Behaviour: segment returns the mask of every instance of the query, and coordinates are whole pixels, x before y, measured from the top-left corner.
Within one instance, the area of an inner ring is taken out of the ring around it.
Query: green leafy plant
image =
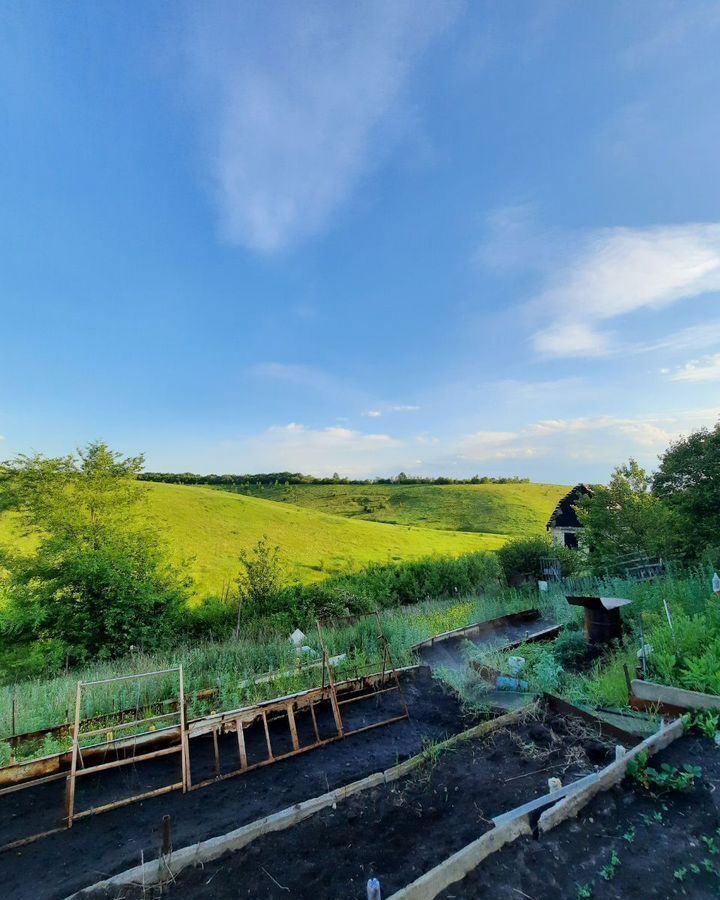
[[[602,878],[606,881],[610,881],[615,877],[617,869],[620,866],[621,862],[619,857],[615,850],[611,851],[610,861],[602,868],[600,873]]]
[[[713,712],[709,710],[703,711],[695,711],[684,718],[686,730],[696,730],[708,738],[713,740],[717,731],[720,730],[720,712]]]
[[[682,882],[685,878],[687,876],[688,870],[686,867],[682,867],[674,870],[673,874],[674,878]]]
[[[666,763],[661,764],[660,771],[647,765],[648,757],[646,753],[642,753],[628,763],[628,775],[641,786],[647,790],[658,789],[663,792],[668,791],[686,791],[693,788],[696,780],[702,776],[702,770],[698,767],[685,764],[681,770]]]
[[[593,896],[593,888],[594,884],[591,882],[583,884],[577,884],[577,900],[590,900]]]
[[[720,851],[715,840],[712,836],[701,836],[701,839],[705,845],[708,851],[712,855],[717,855]]]
[[[633,825],[622,835],[623,840],[624,840],[629,844],[633,842],[636,835],[636,831]]]

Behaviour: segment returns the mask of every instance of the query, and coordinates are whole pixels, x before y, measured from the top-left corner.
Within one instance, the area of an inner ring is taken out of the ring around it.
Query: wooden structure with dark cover
[[[578,538],[583,527],[578,518],[575,505],[584,497],[593,495],[593,489],[588,484],[578,484],[563,498],[559,502],[547,524],[546,528],[549,533],[554,544],[574,549],[578,547]]]

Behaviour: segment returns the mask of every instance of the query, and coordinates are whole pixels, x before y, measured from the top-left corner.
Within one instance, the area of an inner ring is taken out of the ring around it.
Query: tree
[[[236,633],[238,637],[242,619],[255,619],[270,615],[275,609],[275,602],[284,587],[285,576],[281,548],[277,546],[271,546],[267,536],[263,536],[256,544],[251,552],[241,551],[240,558],[242,569],[236,580],[238,601],[238,612]]]
[[[581,536],[581,546],[589,551],[589,561],[592,568],[598,574],[612,571],[618,558],[633,553],[652,555],[664,553],[667,546],[668,532],[668,517],[666,511],[656,497],[650,492],[651,478],[634,459],[630,459],[627,465],[616,467],[608,485],[594,487],[592,496],[582,498],[576,505],[579,520],[584,527]]]
[[[74,661],[126,652],[131,644],[153,647],[168,639],[184,610],[188,594],[188,578],[168,562],[156,528],[148,520],[145,505],[146,490],[136,480],[144,461],[142,456],[124,458],[99,441],[72,455],[56,458],[22,455],[3,465],[1,486],[6,504],[18,512],[21,522],[37,542],[34,554],[6,554],[3,563],[9,572],[10,605],[0,623],[3,633],[17,640],[34,640],[62,646],[64,653]]]
[[[660,459],[660,465],[653,481],[653,493],[665,503],[676,517],[675,528],[683,557],[689,561],[699,558],[705,549],[720,546],[720,421],[711,429],[701,429],[671,444]]]

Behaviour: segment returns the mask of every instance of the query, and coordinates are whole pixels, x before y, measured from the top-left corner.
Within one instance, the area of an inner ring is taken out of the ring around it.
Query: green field
[[[543,533],[548,520],[558,502],[570,489],[565,486],[525,483],[458,485],[286,485],[237,487],[233,489],[244,495],[282,502],[335,515],[390,524],[456,531],[528,536]]]
[[[376,522],[356,521],[321,512],[205,488],[147,483],[150,515],[166,537],[176,559],[191,558],[191,571],[196,582],[198,597],[221,593],[239,571],[238,553],[243,549],[249,549],[264,535],[282,547],[289,579],[307,582],[321,579],[325,576],[358,569],[371,562],[392,562],[437,554],[454,555],[498,548],[505,541],[500,535],[451,533],[426,528],[394,527]],[[0,515],[0,544],[15,544],[29,540],[19,536],[12,512]]]

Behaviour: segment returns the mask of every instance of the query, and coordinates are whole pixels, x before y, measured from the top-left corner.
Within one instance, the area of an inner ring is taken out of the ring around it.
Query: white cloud
[[[579,356],[607,354],[613,348],[614,336],[604,323],[641,310],[657,310],[683,300],[720,290],[720,224],[688,224],[640,229],[616,228],[600,230],[588,236],[581,250],[550,276],[544,290],[531,305],[542,315],[549,317],[551,324],[535,333],[533,340],[535,348],[545,356]]]
[[[403,89],[414,66],[430,42],[451,23],[461,7],[456,1],[430,0],[420,6],[411,0],[369,0],[360,5],[325,2],[300,5],[289,1],[280,4],[199,6],[191,19],[188,54],[191,93],[206,129],[207,155],[220,213],[223,235],[230,241],[264,252],[273,252],[320,230],[393,141],[391,131],[403,117]]]
[[[537,227],[532,206],[517,205],[496,210],[488,219],[488,235],[475,257],[480,264],[503,271],[530,271],[540,280],[540,288],[525,309],[537,322],[531,343],[545,357],[574,357],[603,356],[616,352],[638,352],[687,346],[697,339],[706,347],[720,339],[720,322],[686,328],[666,338],[650,342],[631,341],[617,337],[623,318],[634,313],[653,311],[709,293],[720,291],[720,223],[693,223],[642,228],[608,228],[582,233]]]
[[[633,349],[639,352],[653,352],[661,350],[667,350],[675,352],[685,350],[696,350],[713,347],[720,344],[720,320],[711,320],[699,325],[695,325],[683,328],[674,333],[656,341],[635,345]]]
[[[685,382],[709,382],[720,381],[720,352],[712,355],[707,356],[700,360],[692,360],[674,370],[670,376],[672,381]]]
[[[376,418],[381,417],[382,414],[380,410],[372,409],[374,410],[368,410],[362,414],[367,417]]]
[[[526,444],[523,435],[515,432],[507,432],[481,431],[467,436],[460,441],[457,450],[457,455],[461,460],[469,462],[481,462],[493,460],[528,458],[537,455],[537,449]]]
[[[402,442],[386,434],[367,434],[343,427],[334,426],[317,429],[293,422],[282,426],[273,426],[260,434],[239,442],[226,442],[222,449],[225,459],[231,451],[235,467],[255,471],[300,471],[312,474],[325,475],[337,471],[347,476],[367,477],[378,472],[399,470],[406,454]]]
[[[716,421],[720,413],[720,407],[688,410],[677,413],[653,414],[642,417],[622,417],[611,415],[601,415],[560,419],[540,420],[514,432],[481,431],[467,436],[457,444],[456,453],[459,459],[471,462],[511,459],[551,458],[555,461],[616,464],[635,454],[653,465],[656,455],[681,435]]]
[[[421,408],[419,406],[407,404],[401,404],[401,405],[390,406],[390,411],[399,413],[410,412],[414,412],[419,410]]]

